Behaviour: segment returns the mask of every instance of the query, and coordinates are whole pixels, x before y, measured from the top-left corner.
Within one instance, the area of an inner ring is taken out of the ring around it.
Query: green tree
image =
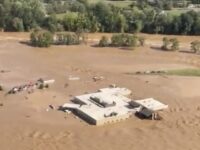
[[[4,26],[4,30],[7,31],[13,31],[11,32],[15,31],[13,32],[18,31],[24,31],[23,21],[19,18],[18,17],[14,17],[14,18],[10,16],[8,17],[6,17],[5,20],[5,24],[2,26]]]
[[[72,12],[76,12],[85,13],[86,11],[86,7],[83,3],[76,1],[72,1],[71,6],[70,4],[70,9]]]
[[[98,32],[100,30],[101,26],[101,25],[98,21],[96,17],[96,16],[89,14],[89,17],[88,15],[90,23],[88,24],[90,24],[89,29],[90,32]]]
[[[180,30],[181,34],[187,35],[188,34],[191,32],[192,26],[194,22],[194,20],[192,16],[188,13],[184,13],[186,14],[183,14],[179,17],[181,17],[181,25]]]
[[[51,15],[45,19],[44,24],[44,25],[48,30],[52,32],[56,32],[58,29],[58,21],[55,14],[53,14]]]
[[[90,29],[90,22],[88,17],[84,14],[79,14],[77,19],[75,23],[76,27],[76,31],[79,31],[77,30],[82,31],[87,31],[85,30],[89,31]]]
[[[125,29],[126,31],[127,25],[126,18],[123,16],[125,15],[119,14],[117,16],[116,22],[116,26],[119,30],[119,32],[124,33]]]
[[[169,1],[164,1],[163,4],[163,9],[166,10],[171,10],[173,8],[173,4],[172,0],[167,0]]]
[[[180,34],[181,30],[182,23],[181,18],[180,16],[175,16],[173,19],[173,20],[170,26],[171,26],[170,31],[169,29],[168,33],[175,34]]]
[[[78,14],[68,12],[68,14],[67,12],[63,19],[63,25],[66,31],[75,31],[76,29],[76,22],[78,18]]]
[[[1,0],[0,3],[0,24],[4,29],[8,31],[17,30],[20,28],[22,29],[22,25],[24,29],[24,30],[28,31],[32,28],[38,26],[36,25],[41,25],[44,20],[45,16],[45,9],[42,4],[40,0]]]
[[[140,46],[144,46],[145,44],[145,39],[146,41],[145,37],[141,37],[143,36],[139,37],[138,38],[139,44]]]
[[[179,40],[178,42],[177,38],[173,38],[171,39],[170,40],[171,44],[172,42],[171,46],[171,50],[178,50],[179,48]]]
[[[137,4],[136,2],[137,6],[141,9],[145,9],[144,8],[148,7],[148,0],[136,0]]]
[[[164,37],[163,40],[163,44],[161,48],[161,49],[165,50],[169,50],[170,42],[170,40],[166,37]]]
[[[98,46],[102,47],[106,47],[109,46],[109,41],[108,37],[104,36],[102,36],[101,40],[99,42]]]
[[[155,17],[154,24],[153,22],[155,29],[154,27],[154,32],[157,33],[163,34],[167,32],[166,31],[170,25],[172,21],[172,17],[171,15],[163,14],[159,14]]]
[[[126,19],[127,25],[127,32],[131,33],[135,33],[139,32],[143,29],[145,20],[145,16],[144,12],[138,9],[139,8],[134,8],[134,9],[130,11],[124,12],[124,15]],[[149,15],[150,14],[146,15],[149,16]]]
[[[76,45],[80,44],[80,43],[79,39],[77,35],[73,33],[58,33],[60,34],[56,34],[56,42],[55,43],[59,45]]]
[[[198,40],[191,42],[191,49],[192,49],[194,53],[196,53],[200,51],[200,41],[196,41]]]
[[[114,16],[113,16],[111,7],[109,6],[111,5],[108,5],[102,2],[100,2],[96,4],[92,7],[92,12],[96,17],[101,26],[100,31],[105,32],[110,32],[113,28],[114,24],[113,26],[113,21],[112,21]]]
[[[192,4],[200,4],[200,0],[191,0]]]
[[[30,36],[31,42],[32,45],[38,47],[49,47],[53,42],[53,37],[52,33],[48,32],[50,31],[40,30],[37,29],[33,31]]]
[[[116,34],[111,37],[111,46],[118,47],[135,47],[137,44],[137,37],[134,35],[128,34],[124,34],[124,33],[122,34]]]
[[[195,19],[192,29],[192,34],[196,35],[200,35],[200,15],[198,15]]]

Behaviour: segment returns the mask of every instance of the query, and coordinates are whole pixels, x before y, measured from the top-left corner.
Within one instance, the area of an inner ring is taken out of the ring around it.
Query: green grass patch
[[[180,16],[180,15],[189,11],[189,9],[185,8],[187,9],[183,9],[177,8],[178,9],[175,8],[171,10],[167,10],[166,12],[170,15],[175,16]]]
[[[101,2],[105,2],[107,0],[88,0],[89,3],[96,3]]]
[[[59,19],[63,19],[66,15],[70,15],[74,17],[77,17],[78,15],[78,13],[76,12],[65,12],[67,13],[56,14],[56,18]]]
[[[182,69],[178,70],[170,70],[166,72],[166,75],[170,75],[185,76],[198,76],[196,77],[200,76],[200,69]]]
[[[123,8],[127,7],[134,2],[130,0],[121,1],[117,1],[103,0],[89,0],[89,3],[94,3],[103,2],[114,5],[115,6]]]
[[[134,1],[107,1],[107,3],[113,4],[115,6],[123,8],[130,6],[133,2]]]
[[[57,19],[63,19],[66,14],[67,13],[64,13],[60,14],[56,14]]]

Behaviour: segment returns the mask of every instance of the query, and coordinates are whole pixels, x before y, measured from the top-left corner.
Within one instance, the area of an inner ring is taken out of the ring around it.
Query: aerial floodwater
[[[200,81],[198,77],[161,75],[157,74],[153,75],[134,74],[134,72],[152,70],[194,69],[199,67],[198,55],[194,54],[171,52],[164,52],[151,49],[148,43],[157,43],[163,36],[143,35],[149,38],[145,47],[140,47],[133,50],[123,50],[116,48],[96,48],[89,45],[71,46],[52,46],[49,48],[35,48],[19,42],[18,38],[28,39],[28,34],[6,33],[0,33],[0,52],[0,83],[3,89],[0,93],[0,121],[1,125],[0,132],[0,147],[5,150],[16,149],[32,149],[36,150],[43,149],[47,149],[51,150],[68,148],[73,149],[88,149],[89,146],[95,149],[136,149],[141,148],[156,149],[160,149],[164,147],[177,150],[182,149],[188,149],[192,146],[198,149],[200,144],[198,144],[200,133],[199,126],[200,106],[198,101]],[[70,104],[75,96],[92,93],[113,84],[130,89],[133,93],[127,97],[131,100],[139,100],[152,97],[169,106],[166,110],[159,112],[160,120],[150,120],[140,119],[133,115],[127,120],[106,124],[102,126],[95,126],[87,122],[82,118],[73,113],[64,112],[57,109],[65,103]],[[14,87],[33,83],[41,78],[45,80],[54,79],[54,83],[45,88],[34,89],[31,93],[25,90],[14,94],[5,94]],[[188,45],[187,41],[195,39],[197,37],[179,37],[183,44]],[[89,38],[98,38],[102,34],[91,34]],[[77,80],[70,80],[75,77]],[[187,140],[187,144],[182,142]]]
[[[153,0],[20,0],[0,0],[0,150],[137,150],[200,150],[200,54],[200,5],[198,0],[177,1]]]

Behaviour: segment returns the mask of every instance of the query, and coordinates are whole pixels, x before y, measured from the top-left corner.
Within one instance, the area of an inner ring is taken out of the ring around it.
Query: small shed
[[[140,111],[136,112],[136,114],[135,115],[140,118],[143,119],[160,120],[162,119],[158,113],[159,112],[155,112],[146,108],[142,108]]]
[[[168,108],[168,105],[164,104],[159,101],[152,98],[149,98],[141,100],[136,100],[135,102],[141,105],[141,106],[153,111],[158,111],[163,110]]]

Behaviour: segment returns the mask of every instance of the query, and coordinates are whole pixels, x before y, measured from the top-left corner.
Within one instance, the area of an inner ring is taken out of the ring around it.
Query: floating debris
[[[67,83],[66,83],[64,84],[64,88],[66,88],[70,85]]]
[[[4,73],[11,72],[9,70],[0,70],[0,73]]]
[[[55,108],[53,105],[49,105],[49,109],[50,107],[53,111]]]
[[[100,77],[95,76],[92,78],[94,82],[100,81],[106,79],[102,76],[98,76]]]
[[[1,84],[0,87],[0,91],[3,91],[3,88]]]
[[[76,77],[70,76],[68,79],[71,81],[75,81],[80,80],[80,77]]]
[[[41,78],[39,79],[35,82],[29,82],[29,83],[18,86],[13,87],[12,89],[7,92],[7,94],[15,94],[19,92],[26,91],[28,91],[29,95],[30,94],[34,92],[34,89],[40,89],[49,88],[49,84],[51,84],[55,82],[55,80],[51,79],[53,80],[44,80]]]
[[[139,115],[137,116],[146,119],[159,120],[162,118],[158,115],[158,111],[160,111],[168,108],[168,105],[166,105],[152,98],[145,99],[139,100],[132,100],[128,97],[131,93],[130,89],[116,87],[118,88],[109,88],[111,87],[107,88],[99,89],[98,92],[76,96],[72,100],[73,103],[67,103],[61,106],[60,106],[59,110],[61,110],[65,112],[68,111],[72,111],[77,116],[74,118],[78,118],[78,116],[86,121],[91,124],[98,125],[102,125],[128,119],[129,118],[133,115]]]
[[[111,88],[117,88],[117,85],[116,84],[112,84],[108,86]]]
[[[143,75],[148,74],[146,75],[151,74],[164,74],[168,72],[166,71],[161,70],[153,71],[155,70],[152,71],[149,70],[145,71],[138,71],[134,73],[138,75]]]

